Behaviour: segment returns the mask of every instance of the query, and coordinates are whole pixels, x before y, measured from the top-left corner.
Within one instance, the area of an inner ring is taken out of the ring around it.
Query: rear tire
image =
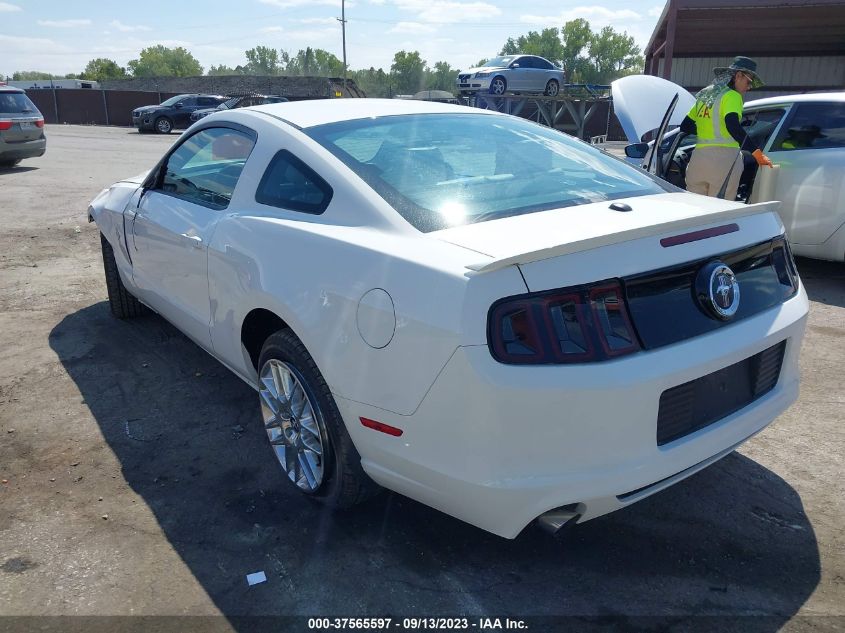
[[[107,291],[111,313],[118,319],[124,319],[142,316],[146,311],[145,307],[132,295],[128,291],[123,284],[118,270],[112,246],[101,233],[101,245]]]
[[[21,162],[21,159],[14,159],[8,160],[0,161],[0,168],[9,168],[9,169],[14,167]]]
[[[547,96],[557,96],[559,92],[559,82],[553,79],[547,82],[544,93]]]
[[[363,471],[360,455],[354,446],[326,382],[304,345],[290,330],[284,329],[272,334],[264,343],[259,360],[259,396],[264,427],[286,479],[294,483],[299,491],[333,508],[347,508],[366,500],[381,490]],[[302,462],[310,458],[307,477]]]

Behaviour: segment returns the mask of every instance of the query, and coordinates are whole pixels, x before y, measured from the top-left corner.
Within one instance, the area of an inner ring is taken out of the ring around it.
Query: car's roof
[[[845,102],[845,90],[838,92],[811,93],[803,94],[787,95],[765,98],[756,100],[745,103],[744,108],[788,103],[811,102]]]
[[[16,87],[3,85],[0,85],[0,91],[5,92],[19,93],[23,93],[26,92],[22,89]]]
[[[496,115],[498,112],[445,103],[399,99],[349,98],[351,99],[329,99],[279,103],[254,106],[248,109],[265,113],[286,121],[300,128],[305,128],[330,123],[386,116],[418,114],[483,114]]]

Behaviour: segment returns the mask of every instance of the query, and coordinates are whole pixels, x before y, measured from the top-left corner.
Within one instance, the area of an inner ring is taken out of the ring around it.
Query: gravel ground
[[[140,135],[124,128],[48,126],[48,154],[0,173],[0,489],[0,615],[29,617],[0,619],[0,629],[50,628],[169,630],[247,630],[269,624],[275,630],[307,630],[306,620],[253,620],[241,616],[469,616],[470,628],[483,627],[482,616],[526,618],[532,630],[631,628],[654,630],[845,630],[845,503],[843,469],[845,406],[845,265],[798,260],[812,303],[808,330],[801,358],[803,382],[800,401],[742,449],[708,469],[636,505],[573,529],[557,540],[529,528],[514,541],[502,540],[398,495],[385,494],[352,511],[331,515],[292,491],[280,479],[260,428],[255,393],[156,315],[121,323],[108,314],[96,226],[85,223],[87,203],[103,186],[150,168],[177,136]],[[197,619],[31,619],[59,615],[94,616],[216,616]],[[268,582],[248,587],[245,574],[265,570]]]

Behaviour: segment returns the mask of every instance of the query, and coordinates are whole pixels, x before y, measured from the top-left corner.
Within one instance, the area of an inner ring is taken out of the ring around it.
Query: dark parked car
[[[23,159],[42,156],[46,150],[46,138],[44,132],[44,118],[37,108],[21,89],[0,85],[0,167],[12,167]]]
[[[191,122],[195,122],[216,111],[228,110],[252,106],[261,105],[284,102],[289,101],[285,97],[270,95],[251,94],[247,95],[234,96],[213,108],[205,108],[194,111],[190,117]]]
[[[188,128],[191,123],[190,116],[195,110],[215,107],[228,99],[224,96],[197,94],[183,94],[167,99],[159,105],[145,106],[132,110],[132,123],[140,132],[150,130],[165,134],[169,133],[175,128]]]

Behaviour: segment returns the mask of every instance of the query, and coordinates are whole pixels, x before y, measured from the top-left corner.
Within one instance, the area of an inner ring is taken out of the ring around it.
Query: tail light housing
[[[12,122],[9,120],[0,120],[0,131],[8,130],[11,128]]]
[[[44,118],[34,121],[35,126],[39,128],[43,128],[44,126]]]
[[[507,364],[565,364],[603,361],[639,351],[641,346],[628,312],[622,285],[618,280],[508,298],[496,302],[488,313],[488,340],[491,352],[497,361]]]

